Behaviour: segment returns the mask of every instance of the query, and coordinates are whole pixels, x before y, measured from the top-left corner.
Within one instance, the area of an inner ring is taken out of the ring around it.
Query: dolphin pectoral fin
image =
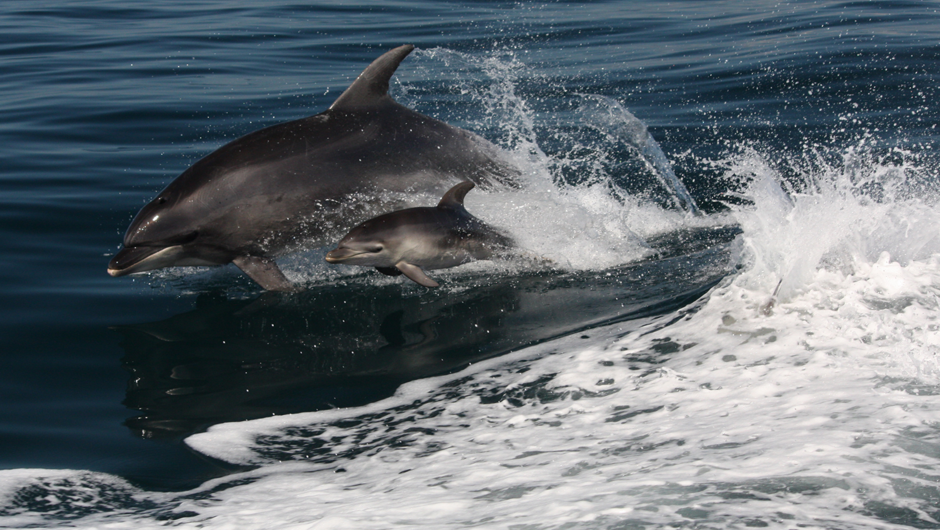
[[[272,291],[293,292],[301,290],[289,281],[280,270],[272,259],[268,258],[253,256],[240,256],[233,259],[233,263],[253,280],[266,290]]]
[[[440,286],[439,284],[427,276],[422,269],[410,263],[400,261],[394,266],[403,274],[408,278],[421,285],[431,288]]]
[[[385,275],[392,276],[398,276],[402,274],[402,271],[394,267],[375,267],[377,271]]]

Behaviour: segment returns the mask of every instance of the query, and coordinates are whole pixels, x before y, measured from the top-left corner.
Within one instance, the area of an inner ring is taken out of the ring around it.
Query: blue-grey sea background
[[[740,257],[749,232],[729,218],[708,222],[752,203],[734,160],[763,160],[787,193],[822,193],[828,173],[846,173],[850,163],[907,170],[902,193],[873,178],[856,189],[874,204],[922,200],[930,212],[938,190],[940,4],[932,1],[855,1],[501,2],[404,0],[395,2],[5,1],[0,6],[0,467],[9,471],[0,498],[0,526],[215,524],[186,493],[201,488],[202,499],[253,480],[236,474],[271,465],[201,452],[184,440],[217,424],[368,404],[388,398],[405,382],[450,373],[506,355],[525,366],[519,352],[559,337],[593,337],[593,330],[626,325],[604,340],[608,347],[629,333],[629,321],[666,315],[665,329],[754,262]],[[446,277],[452,288],[433,293],[364,273],[338,280],[316,256],[286,262],[291,275],[304,277],[309,291],[291,298],[268,298],[234,268],[160,273],[116,280],[104,272],[135,212],[189,165],[219,146],[252,130],[323,111],[371,60],[401,43],[418,47],[394,76],[393,96],[426,114],[474,131],[548,170],[557,185],[578,189],[607,178],[616,187],[690,221],[686,227],[639,230],[660,259],[636,259],[601,271],[505,272],[476,269]],[[806,519],[756,508],[734,516],[664,494],[676,511],[650,510],[631,517],[602,501],[577,516],[507,510],[485,521],[467,505],[427,523],[429,527],[558,528],[726,527],[803,525],[937,528],[940,502],[940,419],[933,415],[912,451],[926,459],[908,491],[891,482],[903,502],[864,499],[864,488],[835,486],[861,501],[831,508],[861,517],[852,521]],[[684,213],[648,151],[609,138],[618,128],[585,121],[594,103],[614,112],[627,109],[649,132],[703,215]],[[240,524],[259,527],[369,527],[341,511],[268,523],[245,519]],[[926,263],[939,248],[933,221],[920,224],[908,222],[924,243],[902,263]],[[531,392],[486,394],[479,404],[546,399],[550,377],[530,384]],[[738,494],[781,496],[819,493],[833,484],[769,490],[751,476]],[[654,368],[685,349],[681,340],[658,348]],[[407,442],[391,437],[360,450],[371,455]],[[925,369],[910,380],[936,393],[935,373]],[[909,333],[936,333],[935,317],[929,312]],[[502,502],[540,491],[535,484],[494,497]],[[418,513],[388,527],[424,524]],[[250,495],[226,509],[252,511]],[[934,301],[939,286],[927,281],[923,293]],[[61,479],[44,479],[49,470],[72,470]],[[115,477],[117,490],[102,486],[100,477]],[[778,278],[762,278],[769,298]],[[807,246],[818,240],[812,229],[801,236]],[[351,448],[338,459],[365,458]],[[584,379],[606,381],[601,371]],[[641,461],[644,452],[620,456]],[[895,218],[916,215],[896,209]]]

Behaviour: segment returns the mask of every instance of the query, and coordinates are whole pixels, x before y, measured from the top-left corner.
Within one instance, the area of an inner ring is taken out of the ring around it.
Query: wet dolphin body
[[[410,206],[424,193],[440,194],[456,182],[468,180],[484,185],[511,184],[519,171],[500,160],[500,150],[479,136],[418,113],[395,102],[387,93],[391,76],[414,46],[397,47],[375,60],[327,110],[317,115],[261,129],[224,145],[187,169],[136,215],[124,236],[124,248],[109,262],[108,273],[117,276],[174,266],[235,264],[265,289],[288,291],[295,289],[271,259],[294,250],[321,246],[335,240],[351,227],[380,211]]]
[[[473,260],[488,259],[498,252],[512,247],[512,241],[467,212],[463,204],[464,197],[475,185],[468,181],[454,186],[443,197],[437,207],[417,207],[393,212],[365,221],[351,230],[325,258],[330,263],[376,267],[382,273],[392,275],[402,274],[419,284],[436,288],[439,284],[427,276],[422,269],[430,270],[453,267]]]

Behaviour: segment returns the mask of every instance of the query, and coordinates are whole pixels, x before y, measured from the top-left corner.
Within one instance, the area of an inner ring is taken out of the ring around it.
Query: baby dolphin
[[[464,198],[475,184],[466,180],[447,191],[437,206],[405,209],[385,214],[366,221],[353,228],[325,258],[328,263],[376,267],[379,272],[389,275],[403,274],[414,282],[427,287],[439,287],[438,283],[427,276],[423,270],[450,268],[473,260],[490,259],[496,252],[513,247],[513,241],[470,214],[463,205]]]

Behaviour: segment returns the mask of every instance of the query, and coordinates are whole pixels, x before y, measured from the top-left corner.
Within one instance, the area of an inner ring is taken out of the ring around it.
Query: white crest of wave
[[[746,182],[744,191],[735,195],[746,200],[749,205],[732,207],[733,216],[743,229],[747,252],[747,273],[736,280],[741,286],[771,292],[779,283],[778,298],[787,300],[798,291],[807,289],[820,269],[850,274],[883,258],[883,253],[904,266],[915,260],[923,260],[940,251],[940,213],[935,209],[933,197],[917,191],[925,171],[907,159],[911,154],[895,150],[897,160],[890,162],[869,152],[863,143],[859,147],[851,148],[835,159],[816,153],[791,163],[789,169],[798,175],[789,180],[763,155],[752,149],[746,149],[722,162],[726,168],[726,177]]]
[[[823,342],[843,351],[868,351],[868,357],[883,377],[911,378],[926,384],[940,384],[940,335],[935,312],[940,308],[940,214],[935,207],[936,197],[922,184],[936,178],[912,154],[895,149],[890,156],[876,156],[863,143],[834,158],[815,154],[791,165],[798,177],[787,183],[766,157],[749,148],[725,160],[727,176],[744,180],[747,186],[738,196],[749,203],[730,207],[744,234],[744,271],[735,278],[722,297],[732,306],[743,300],[752,312],[768,318],[773,312],[800,316],[816,338],[813,348],[822,348]]]

